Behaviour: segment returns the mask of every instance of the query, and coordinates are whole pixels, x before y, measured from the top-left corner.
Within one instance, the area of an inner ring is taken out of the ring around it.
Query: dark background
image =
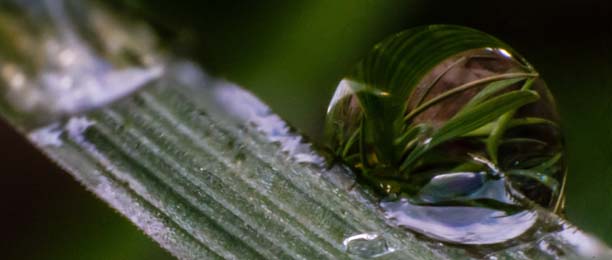
[[[372,45],[387,35],[418,25],[440,23],[466,25],[487,32],[507,42],[530,61],[541,73],[557,99],[562,117],[570,168],[568,180],[567,215],[571,222],[612,244],[612,106],[612,6],[607,0],[566,3],[555,1],[503,1],[347,0],[249,1],[113,0],[107,5],[135,19],[147,19],[163,37],[168,48],[180,55],[198,60],[213,74],[239,83],[252,91],[295,127],[315,140],[319,140],[326,107],[337,82]],[[5,124],[0,126],[1,159],[0,172],[3,176],[0,196],[2,200],[0,248],[7,259],[164,259],[170,257],[127,221],[88,192],[68,175],[52,164]]]

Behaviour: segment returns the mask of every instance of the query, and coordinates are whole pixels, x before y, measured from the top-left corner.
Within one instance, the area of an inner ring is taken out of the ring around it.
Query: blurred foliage
[[[128,16],[147,18],[175,52],[200,61],[213,73],[237,82],[250,89],[271,106],[273,110],[316,141],[321,135],[326,106],[339,80],[366,52],[373,44],[389,34],[418,25],[441,23],[469,26],[491,34],[508,43],[529,60],[548,83],[559,104],[568,148],[569,166],[567,206],[567,217],[579,226],[612,244],[612,204],[607,202],[612,193],[612,123],[609,116],[612,112],[612,53],[610,49],[612,45],[612,4],[605,0],[590,0],[577,2],[549,1],[521,1],[505,2],[473,1],[375,0],[217,1],[113,0],[105,3]],[[91,259],[89,253],[113,250],[142,250],[151,244],[130,243],[136,230],[126,231],[127,221],[112,221],[102,230],[118,234],[93,239],[83,232],[83,244],[71,245],[84,250],[77,258]],[[69,225],[92,225],[91,221],[101,214],[109,218],[110,210],[83,208],[73,214],[79,215]],[[38,249],[38,244],[54,245],[54,238],[50,237],[31,246]],[[69,206],[59,205],[45,213],[51,216]],[[69,189],[68,193],[78,197],[83,192]],[[137,252],[131,255],[116,259],[136,259]],[[55,192],[55,187],[48,186],[39,188]],[[6,174],[19,175],[23,168]],[[122,245],[117,249],[107,248],[106,245]],[[25,241],[39,235],[21,237]]]
[[[5,210],[1,216],[2,239],[0,245],[0,253],[3,259],[141,259],[145,260],[170,259],[170,255],[160,248],[131,223],[115,212],[102,201],[94,197],[75,180],[47,159],[36,149],[27,143],[27,140],[9,126],[0,121],[0,142],[4,145],[3,158],[7,163],[0,164],[0,170],[5,178],[0,193]]]

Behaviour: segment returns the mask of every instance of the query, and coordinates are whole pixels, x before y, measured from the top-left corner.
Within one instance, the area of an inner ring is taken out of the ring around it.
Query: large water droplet
[[[402,79],[402,74],[416,71],[406,68],[424,63],[426,53],[411,52],[410,48],[423,48],[423,42],[450,41],[441,33],[446,27],[428,27],[435,41],[417,32],[405,37],[396,35],[376,46],[372,53],[359,63],[354,73],[341,80],[328,108],[326,127],[329,146],[338,159],[354,169],[362,183],[366,183],[382,196],[381,207],[393,223],[442,241],[464,244],[489,244],[503,242],[522,235],[533,226],[536,218],[528,205],[533,202],[557,212],[562,210],[565,168],[561,134],[555,102],[546,85],[532,66],[510,49],[495,47],[467,48],[448,55],[420,75],[418,79]],[[453,30],[464,30],[479,37],[491,37],[479,32],[449,26]],[[441,46],[428,50],[433,53],[447,51]],[[403,51],[395,50],[400,45]]]

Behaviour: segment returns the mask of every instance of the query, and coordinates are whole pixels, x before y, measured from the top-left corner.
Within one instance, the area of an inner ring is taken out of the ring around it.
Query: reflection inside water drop
[[[385,54],[383,44],[359,64],[357,71],[340,82],[328,108],[326,128],[330,148],[335,157],[358,172],[358,179],[384,198],[380,204],[386,216],[394,224],[442,241],[461,244],[497,244],[519,237],[535,225],[536,217],[528,205],[533,202],[557,212],[562,210],[565,167],[562,140],[555,103],[544,82],[533,68],[516,53],[500,48],[481,48],[468,50],[447,58],[436,65],[409,90],[403,86],[409,79],[400,78],[406,67],[398,67]],[[389,48],[403,45],[392,40],[385,42]],[[420,61],[407,60],[402,63],[411,64]]]
[[[487,179],[486,173],[453,173],[439,175],[423,188],[417,196],[410,198],[402,198],[398,200],[383,200],[379,205],[384,209],[386,217],[399,226],[414,230],[441,241],[464,244],[491,244],[504,242],[519,236],[532,227],[536,221],[536,214],[523,208],[513,198],[503,177],[499,179]]]

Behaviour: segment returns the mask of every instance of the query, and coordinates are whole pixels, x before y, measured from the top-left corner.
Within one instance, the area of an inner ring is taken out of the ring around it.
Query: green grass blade
[[[493,82],[489,84],[475,95],[466,105],[462,107],[462,111],[469,109],[475,105],[480,103],[496,93],[517,83],[525,79],[521,77],[516,77],[518,78],[513,78],[500,80]]]
[[[492,81],[496,82],[501,81],[505,79],[511,80],[516,78],[520,79],[529,76],[534,76],[537,74],[523,73],[510,73],[504,74],[496,75],[472,81],[457,87],[451,89],[431,99],[412,110],[405,118],[404,116],[404,121],[409,121],[417,115],[432,106],[454,95],[471,88],[477,87],[482,84]],[[465,108],[463,109],[469,111],[469,107]],[[507,85],[507,82],[503,83]],[[498,87],[495,84],[494,87]],[[507,86],[501,85],[507,88]]]
[[[539,96],[536,92],[521,90],[507,93],[491,99],[476,106],[466,111],[460,115],[451,119],[440,129],[432,136],[431,146],[434,146],[438,144],[469,132],[497,118],[508,111],[515,109],[538,100]]]
[[[402,169],[407,169],[422,155],[429,150],[444,142],[466,134],[496,119],[509,111],[513,110],[527,104],[537,101],[539,97],[536,92],[523,90],[510,92],[491,99],[473,107],[463,113],[452,118],[441,128],[434,133],[429,141],[421,145],[410,154],[402,165]]]
[[[510,144],[525,143],[529,143],[535,145],[547,145],[547,143],[543,141],[537,139],[529,138],[507,138],[501,140],[500,144]]]
[[[508,171],[508,174],[518,176],[522,176],[530,178],[535,180],[543,184],[550,189],[553,193],[557,193],[559,190],[559,184],[557,180],[555,178],[544,173],[539,172],[534,170],[530,170],[516,169],[517,170],[512,170]]]
[[[510,121],[514,116],[517,108],[511,110],[506,113],[499,118],[494,126],[492,131],[486,142],[487,150],[491,159],[493,163],[498,164],[498,149],[500,141],[502,138]],[[524,84],[521,90],[529,90],[534,82],[536,78],[529,78]]]
[[[543,171],[544,171],[550,168],[554,165],[558,163],[562,157],[562,155],[561,153],[557,153],[548,160],[537,166],[531,169],[531,170],[540,172]]]
[[[542,124],[548,125],[557,128],[560,126],[555,122],[544,118],[532,117],[526,117],[524,118],[515,118],[510,121],[507,128],[510,128],[529,125]],[[470,136],[482,136],[489,135],[495,126],[496,122],[492,122],[485,125],[468,133],[464,135],[465,137]]]

